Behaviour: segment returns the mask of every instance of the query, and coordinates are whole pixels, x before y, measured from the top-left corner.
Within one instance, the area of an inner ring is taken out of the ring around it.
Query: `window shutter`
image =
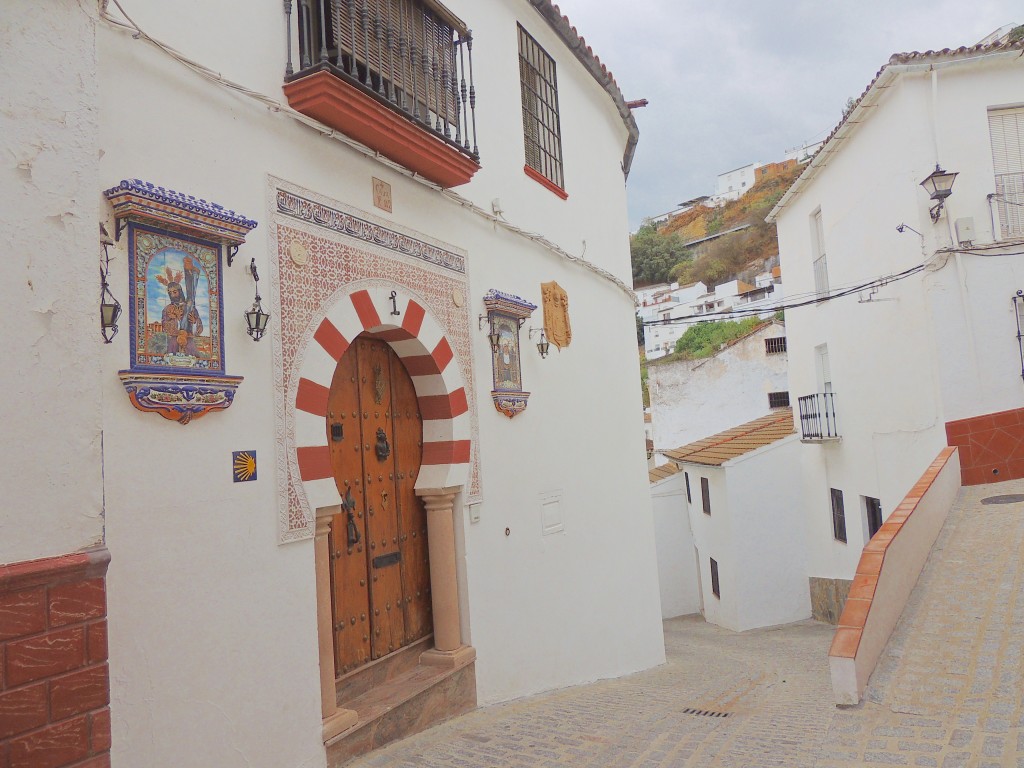
[[[996,199],[1002,238],[1024,234],[1024,107],[989,112],[989,126],[995,176]]]

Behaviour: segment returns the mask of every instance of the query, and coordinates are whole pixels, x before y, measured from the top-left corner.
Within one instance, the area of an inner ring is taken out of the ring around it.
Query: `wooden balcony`
[[[432,0],[298,0],[299,71],[293,71],[290,43],[284,90],[291,107],[331,127],[445,188],[466,184],[480,167],[475,128],[475,88],[472,81],[472,36],[462,23]]]

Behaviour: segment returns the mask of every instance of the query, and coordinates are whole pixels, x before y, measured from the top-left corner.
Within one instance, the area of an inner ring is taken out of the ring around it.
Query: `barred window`
[[[769,407],[772,408],[790,407],[790,396],[788,391],[781,391],[779,392],[772,392],[768,393]]]
[[[832,511],[832,518],[834,539],[844,543],[847,542],[846,524],[843,494],[841,490],[834,488],[830,490]]]
[[[765,338],[765,350],[767,355],[785,353],[787,350],[786,336],[780,337]]]
[[[564,189],[556,72],[554,61],[524,29],[518,25],[519,40],[522,111],[527,167],[534,170],[561,190]]]

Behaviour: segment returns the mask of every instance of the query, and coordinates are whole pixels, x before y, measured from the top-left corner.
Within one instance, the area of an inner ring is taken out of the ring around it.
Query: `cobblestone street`
[[[980,505],[982,497],[1024,492],[1024,480],[965,489],[954,507],[861,705],[841,710],[833,705],[826,660],[833,627],[809,621],[778,628],[736,634],[705,623],[700,617],[685,617],[665,622],[667,664],[629,677],[561,690],[479,710],[380,750],[351,764],[360,768],[599,767],[723,767],[844,768],[863,765],[983,768],[1024,768],[1022,725],[1022,647],[1024,643],[1024,504]]]

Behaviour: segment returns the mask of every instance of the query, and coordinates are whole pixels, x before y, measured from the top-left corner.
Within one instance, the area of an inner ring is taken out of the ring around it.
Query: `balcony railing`
[[[476,89],[473,82],[472,35],[463,23],[435,0],[297,0],[298,63],[292,60],[292,32],[289,33],[285,91],[293,108],[320,120],[446,187],[466,182],[479,165],[475,118]],[[456,176],[469,175],[451,184],[445,169],[430,169],[430,163],[457,166]],[[421,168],[409,152],[414,148],[416,154],[424,156],[427,167]],[[442,143],[441,149],[424,142],[423,134]],[[453,150],[460,156],[447,159],[437,156]],[[291,25],[291,1],[285,0],[285,8]]]
[[[826,392],[800,397],[798,401],[799,405],[802,439],[817,441],[839,439],[834,400],[834,393]]]
[[[996,191],[995,200],[999,218],[1002,239],[1024,236],[1024,173],[1005,173],[995,175]]]

